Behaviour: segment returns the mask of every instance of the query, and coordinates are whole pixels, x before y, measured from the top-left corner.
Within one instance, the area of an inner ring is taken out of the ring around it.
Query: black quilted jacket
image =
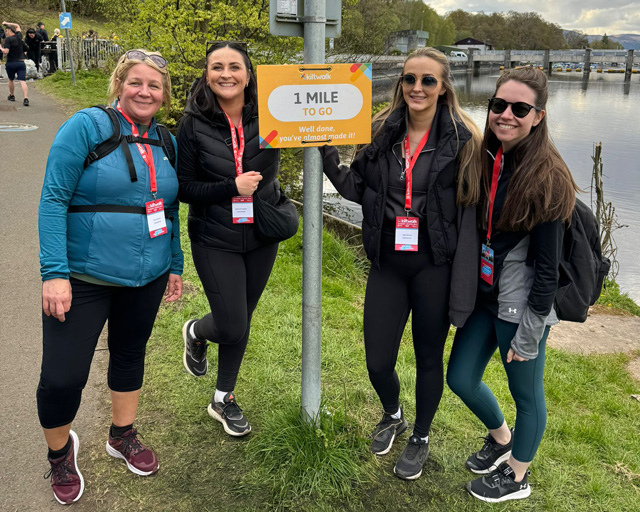
[[[246,252],[265,244],[258,237],[252,224],[233,224],[231,209],[232,197],[239,195],[235,184],[236,172],[229,125],[223,113],[215,114],[210,120],[198,112],[187,109],[181,122],[178,134],[178,160],[179,200],[189,204],[188,231],[191,241],[201,246],[235,252]],[[245,172],[252,171],[260,172],[263,177],[256,192],[264,200],[276,205],[280,194],[280,187],[276,178],[280,155],[279,150],[259,149],[257,107],[249,103],[243,109],[243,127],[245,139],[245,148],[243,158],[243,168]]]

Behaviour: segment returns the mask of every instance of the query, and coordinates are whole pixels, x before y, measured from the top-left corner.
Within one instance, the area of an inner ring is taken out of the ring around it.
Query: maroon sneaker
[[[108,454],[114,457],[122,459],[126,462],[128,469],[137,475],[146,476],[153,474],[158,470],[159,464],[155,453],[150,449],[146,447],[139,441],[136,429],[130,429],[121,436],[113,438],[109,434],[109,438],[106,444],[106,450]]]
[[[45,474],[45,478],[51,477],[51,485],[55,499],[62,505],[74,503],[82,496],[84,488],[84,480],[82,475],[77,466],[77,457],[79,446],[79,441],[76,433],[71,429],[70,434],[72,441],[72,445],[68,453],[60,458],[52,459],[48,459],[52,468]]]

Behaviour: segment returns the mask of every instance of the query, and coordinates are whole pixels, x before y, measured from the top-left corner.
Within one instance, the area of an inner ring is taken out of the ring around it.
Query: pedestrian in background
[[[364,339],[367,368],[371,382],[381,402],[384,414],[372,434],[371,451],[378,455],[388,454],[396,437],[409,428],[400,401],[400,383],[395,368],[402,335],[410,313],[416,365],[415,407],[416,417],[412,435],[394,467],[394,474],[411,481],[419,477],[429,454],[429,431],[443,392],[443,352],[450,324],[461,327],[473,309],[477,285],[478,240],[476,225],[476,209],[480,188],[479,148],[481,139],[479,129],[459,106],[451,80],[448,58],[435,48],[421,48],[409,54],[396,84],[391,104],[373,118],[372,142],[357,153],[350,167],[340,166],[337,148],[326,146],[322,149],[325,173],[342,196],[363,206],[362,233],[364,248],[371,262],[364,304]]]
[[[546,407],[543,380],[546,342],[550,326],[559,322],[553,307],[557,289],[565,223],[571,219],[577,187],[568,168],[550,139],[545,108],[548,96],[547,77],[543,71],[529,67],[504,71],[489,104],[482,151],[483,193],[480,205],[480,221],[484,243],[476,250],[483,253],[476,307],[465,325],[456,332],[447,373],[447,383],[488,429],[483,447],[467,459],[466,465],[473,473],[485,475],[467,484],[467,490],[475,497],[488,503],[529,497],[531,491],[528,481],[528,468],[536,453],[546,426]],[[482,381],[483,373],[497,348],[500,354],[516,409],[515,428],[510,430],[494,395]]]
[[[42,49],[41,44],[43,40],[40,34],[36,33],[36,31],[32,28],[27,29],[27,36],[25,41],[28,49],[27,54],[27,58],[32,60],[35,63],[36,69],[39,73],[40,70],[41,58],[41,51]]]
[[[84,491],[84,480],[77,464],[79,437],[70,427],[78,410],[99,335],[108,321],[109,365],[107,379],[111,397],[112,423],[106,441],[107,454],[125,461],[130,472],[143,476],[154,474],[160,467],[155,453],[141,443],[134,425],[143,379],[146,346],[164,293],[166,302],[176,301],[181,295],[183,259],[180,244],[176,172],[164,154],[159,129],[154,118],[160,106],[170,104],[170,79],[166,60],[157,52],[131,50],[120,57],[110,79],[108,97],[122,135],[131,138],[111,152],[85,166],[86,158],[113,132],[111,116],[100,108],[82,109],[62,125],[55,138],[48,159],[39,211],[40,256],[43,285],[43,348],[41,376],[37,391],[38,414],[47,444],[52,488],[56,500],[63,504],[75,503]]]
[[[3,21],[3,26],[5,33],[5,39],[1,50],[7,57],[6,69],[9,87],[8,101],[15,101],[15,88],[14,81],[17,80],[21,87],[23,94],[23,106],[29,106],[28,91],[28,87],[26,81],[26,70],[24,45],[20,25]]]

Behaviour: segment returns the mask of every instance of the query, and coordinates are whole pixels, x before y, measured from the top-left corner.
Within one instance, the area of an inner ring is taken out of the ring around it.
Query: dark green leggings
[[[521,462],[529,462],[533,459],[545,430],[547,413],[544,394],[543,379],[545,356],[545,345],[550,327],[547,327],[539,344],[538,358],[527,361],[506,363],[506,355],[519,325],[501,320],[485,308],[476,308],[463,328],[457,329],[447,371],[447,382],[450,388],[489,429],[497,429],[504,423],[504,417],[494,395],[482,380],[485,369],[497,346],[507,375],[510,391],[516,405],[516,418],[512,454],[515,459]]]

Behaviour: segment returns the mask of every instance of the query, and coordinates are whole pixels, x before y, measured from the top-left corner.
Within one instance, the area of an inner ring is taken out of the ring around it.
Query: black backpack
[[[121,135],[120,125],[117,113],[113,108],[98,105],[90,108],[99,108],[108,115],[112,123],[113,133],[109,138],[100,143],[89,153],[84,162],[84,168],[114,151],[118,146],[122,146],[123,151],[126,159],[131,181],[136,182],[137,176],[129,147],[130,143],[142,143],[157,146],[161,146],[171,165],[175,168],[176,154],[169,130],[164,125],[157,123],[157,127],[161,140],[150,139],[128,135]],[[146,207],[103,204],[98,205],[70,205],[67,213],[110,212],[140,214],[146,214]]]
[[[572,219],[565,232],[563,242],[563,249],[559,269],[559,278],[558,287],[555,298],[555,307],[558,318],[562,320],[577,322],[582,322],[586,320],[589,307],[595,303],[600,295],[604,280],[610,270],[610,260],[602,256],[598,222],[590,208],[580,200],[576,198]]]
[[[156,124],[161,140],[150,139],[121,134],[120,125],[116,111],[112,108],[98,105],[91,108],[98,108],[105,112],[111,120],[113,131],[112,135],[107,139],[99,144],[86,158],[84,162],[84,168],[114,151],[118,146],[122,146],[124,152],[132,182],[138,181],[129,148],[129,144],[137,142],[157,146],[161,146],[171,165],[175,168],[176,154],[171,135],[167,127],[159,123]]]

